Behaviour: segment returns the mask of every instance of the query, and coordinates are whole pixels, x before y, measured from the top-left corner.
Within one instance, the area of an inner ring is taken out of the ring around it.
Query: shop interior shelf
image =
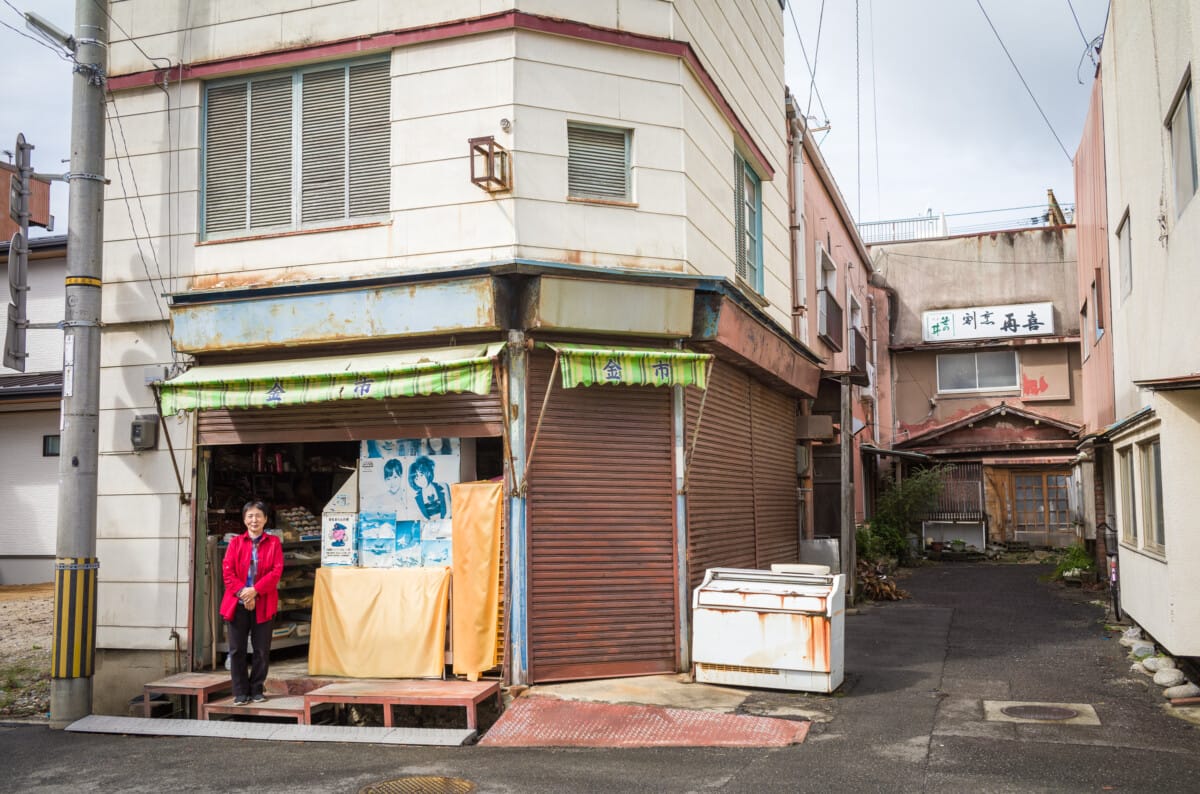
[[[272,639],[271,650],[274,650],[308,644],[310,640],[308,636],[301,637],[294,636]],[[221,653],[228,653],[228,646],[226,642],[217,642],[217,651]]]

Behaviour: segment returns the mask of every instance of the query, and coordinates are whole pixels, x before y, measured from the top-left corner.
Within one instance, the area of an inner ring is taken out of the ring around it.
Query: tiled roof
[[[11,397],[37,395],[56,395],[61,393],[63,380],[61,372],[44,372],[40,373],[16,374],[0,374],[0,399]]]

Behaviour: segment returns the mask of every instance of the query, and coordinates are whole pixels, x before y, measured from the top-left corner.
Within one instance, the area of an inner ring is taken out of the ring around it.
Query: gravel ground
[[[12,585],[0,586],[0,716],[13,717],[43,716],[49,709],[49,686],[50,654],[53,626],[53,595],[52,584]]]

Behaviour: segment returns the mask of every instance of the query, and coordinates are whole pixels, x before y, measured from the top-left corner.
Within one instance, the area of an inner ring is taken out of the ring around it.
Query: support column
[[[508,333],[507,357],[508,375],[508,415],[503,419],[507,423],[511,457],[510,464],[513,487],[509,501],[508,541],[509,591],[509,628],[508,643],[510,663],[509,677],[512,684],[528,684],[528,584],[526,516],[527,502],[524,483],[526,468],[526,401],[528,370],[528,354],[524,331],[513,330]]]
[[[687,495],[684,489],[684,478],[686,459],[686,403],[684,386],[672,386],[674,460],[676,493],[675,514],[675,547],[678,609],[678,633],[680,666],[684,672],[691,668],[689,607],[690,603],[687,532]]]
[[[840,385],[841,411],[840,424],[840,455],[841,537],[840,542],[841,572],[846,574],[846,585],[847,603],[852,604],[855,598],[856,558],[854,518],[853,461],[853,424],[850,376],[841,376]]]

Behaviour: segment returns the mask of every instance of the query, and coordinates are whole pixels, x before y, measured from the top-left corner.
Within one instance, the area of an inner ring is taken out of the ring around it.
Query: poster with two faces
[[[451,505],[450,485],[460,480],[460,440],[456,438],[427,438],[423,439],[371,440],[361,442],[359,466],[359,565],[363,567],[443,567],[451,564]]]

